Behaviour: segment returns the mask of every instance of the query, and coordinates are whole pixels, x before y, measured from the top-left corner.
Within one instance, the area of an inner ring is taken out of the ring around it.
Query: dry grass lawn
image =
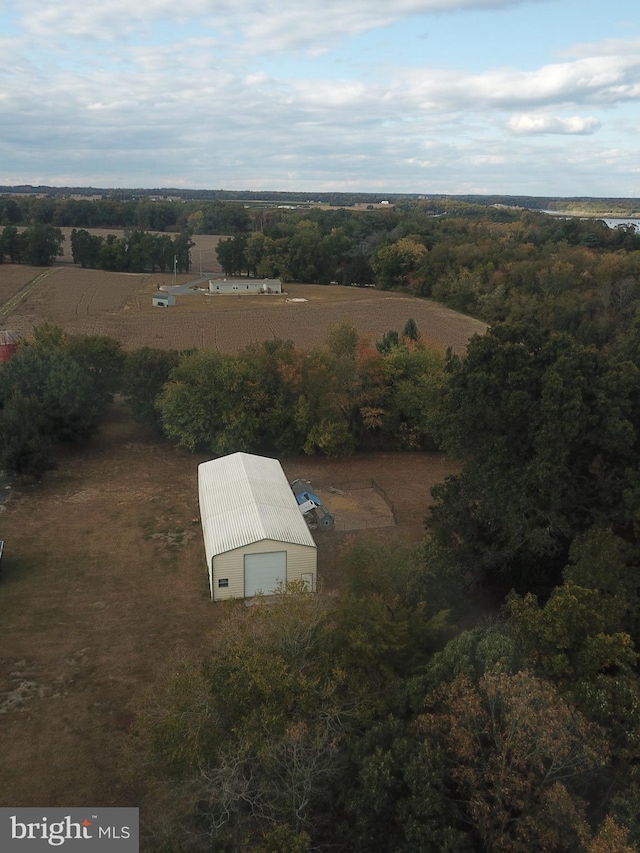
[[[0,516],[1,535],[6,542],[0,591],[2,613],[0,631],[0,806],[138,805],[142,794],[137,780],[129,777],[123,755],[139,696],[157,682],[168,660],[179,650],[194,656],[215,645],[216,607],[209,601],[197,500],[197,464],[204,460],[153,438],[131,421],[125,408],[115,405],[102,434],[84,449],[64,455],[58,468],[39,486],[15,490]],[[457,467],[438,455],[385,453],[345,460],[302,458],[282,460],[288,478],[303,477],[325,492],[331,509],[331,488],[356,498],[359,490],[370,490],[372,478],[394,506],[398,525],[318,533],[320,582],[328,592],[342,585],[338,558],[344,546],[360,537],[381,541],[420,539],[431,486]],[[336,516],[345,518],[346,507],[336,502]],[[388,525],[389,511],[379,510]]]

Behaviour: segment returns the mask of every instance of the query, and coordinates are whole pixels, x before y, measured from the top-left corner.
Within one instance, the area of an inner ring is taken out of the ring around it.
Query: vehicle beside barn
[[[289,484],[300,508],[307,517],[311,517],[316,525],[323,529],[332,529],[334,525],[334,518],[332,514],[317,495],[309,491],[307,481],[296,479]]]
[[[232,598],[249,598],[261,593],[270,595],[289,581],[302,581],[312,592],[317,589],[317,551],[315,543],[280,463],[275,459],[240,452],[202,463],[198,467],[199,503],[211,597],[214,601]]]

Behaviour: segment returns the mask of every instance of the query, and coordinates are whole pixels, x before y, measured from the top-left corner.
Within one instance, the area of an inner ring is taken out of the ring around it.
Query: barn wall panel
[[[219,600],[244,597],[244,554],[250,554],[283,551],[287,551],[287,581],[300,580],[303,574],[311,573],[314,578],[314,590],[317,567],[317,553],[316,548],[271,540],[262,540],[231,551],[213,557],[212,564],[213,569],[211,582],[214,600]],[[229,583],[228,587],[219,588],[218,581],[223,578],[228,579]]]

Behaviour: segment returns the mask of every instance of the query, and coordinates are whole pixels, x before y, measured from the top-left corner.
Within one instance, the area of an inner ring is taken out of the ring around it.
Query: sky
[[[17,0],[2,0],[0,7],[0,184],[70,186],[296,191],[343,192],[621,197],[640,197],[640,8],[636,0],[417,0]]]

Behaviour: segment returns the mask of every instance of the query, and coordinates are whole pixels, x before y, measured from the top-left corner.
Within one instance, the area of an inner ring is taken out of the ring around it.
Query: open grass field
[[[0,514],[0,529],[5,540],[0,599],[0,806],[140,805],[144,801],[140,780],[130,774],[126,748],[140,696],[155,685],[174,653],[196,655],[215,646],[216,607],[209,601],[197,498],[197,464],[204,459],[151,437],[131,420],[125,407],[115,405],[101,434],[84,449],[68,453],[40,486],[15,490]],[[432,486],[458,467],[437,454],[400,454],[389,453],[337,460],[298,458],[282,460],[287,477],[309,479],[322,493],[337,517],[336,530],[317,532],[320,583],[329,594],[343,584],[338,559],[346,544],[365,536],[367,541],[419,540]],[[362,526],[363,511],[375,492],[368,526]],[[391,504],[398,523],[391,520]]]
[[[287,293],[277,295],[209,295],[195,292],[177,296],[177,305],[169,309],[152,307],[152,297],[161,285],[174,285],[174,274],[125,274],[83,269],[69,265],[54,266],[46,270],[4,264],[0,268],[0,304],[12,300],[4,311],[0,305],[0,317],[3,325],[29,338],[35,325],[48,321],[71,333],[107,335],[119,341],[127,350],[147,345],[162,348],[204,348],[233,353],[252,342],[272,338],[290,339],[305,348],[322,342],[330,328],[348,319],[361,334],[375,340],[390,328],[401,331],[409,317],[415,319],[425,341],[441,351],[449,346],[461,352],[472,334],[485,332],[486,324],[429,301],[374,289],[300,284],[286,284]],[[196,281],[198,274],[176,276],[177,285]]]

